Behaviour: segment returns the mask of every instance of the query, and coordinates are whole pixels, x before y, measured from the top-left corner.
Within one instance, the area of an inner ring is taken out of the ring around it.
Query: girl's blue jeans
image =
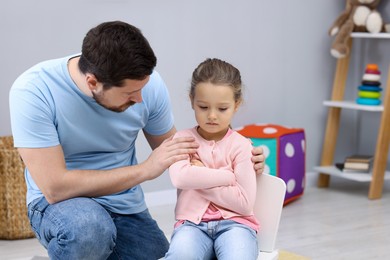
[[[256,260],[258,255],[258,247],[256,233],[254,230],[242,224],[229,220],[223,220],[219,221],[201,222],[198,225],[188,221],[175,229],[172,235],[169,250],[164,259],[191,260],[197,259],[202,260],[210,259],[229,260],[235,259]]]
[[[158,259],[164,256],[168,249],[169,243],[164,234],[160,229],[147,210],[137,214],[126,215],[122,215],[110,212],[93,200],[88,198],[76,198],[49,205],[45,198],[39,198],[30,203],[28,207],[28,215],[32,228],[41,244],[47,249],[50,259],[70,260],[131,259]]]

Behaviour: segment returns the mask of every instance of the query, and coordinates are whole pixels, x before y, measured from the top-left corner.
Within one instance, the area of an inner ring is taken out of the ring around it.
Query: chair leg
[[[259,260],[277,260],[279,255],[279,254],[278,250],[275,250],[271,252],[266,252],[260,251],[258,257]]]

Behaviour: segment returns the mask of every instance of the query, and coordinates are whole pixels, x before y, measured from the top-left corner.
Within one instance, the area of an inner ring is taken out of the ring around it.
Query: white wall
[[[336,60],[328,54],[332,40],[327,34],[328,28],[344,7],[344,1],[334,0],[269,1],[253,0],[242,1],[226,0],[181,1],[177,0],[156,1],[106,0],[70,0],[64,1],[42,0],[14,0],[2,2],[0,10],[0,52],[1,56],[0,71],[0,135],[11,134],[9,119],[8,92],[13,81],[21,72],[39,61],[79,52],[84,35],[92,27],[106,20],[124,20],[140,28],[149,40],[158,58],[157,68],[164,78],[170,90],[177,129],[189,128],[195,124],[187,96],[191,73],[197,64],[207,57],[217,57],[227,60],[240,68],[245,86],[245,101],[234,121],[233,127],[256,122],[281,124],[305,129],[307,142],[307,171],[319,163],[327,111],[322,102],[330,97]],[[379,114],[359,115],[353,110],[342,113],[343,119],[336,158],[340,160],[357,149],[366,149],[373,153],[376,132],[375,127]],[[370,62],[378,63],[383,72],[387,71],[389,56],[389,42],[384,40],[373,40],[368,43],[358,39],[353,46],[353,52],[361,58],[351,60],[351,67],[358,72],[351,73],[347,95],[354,98],[365,63]],[[171,188],[170,178],[166,175],[143,185],[146,191],[151,191]],[[142,137],[138,142],[139,159],[144,160],[150,151]],[[386,0],[381,7],[389,22],[390,5]],[[361,133],[355,131],[357,123],[363,125]],[[382,76],[385,83],[387,72]]]

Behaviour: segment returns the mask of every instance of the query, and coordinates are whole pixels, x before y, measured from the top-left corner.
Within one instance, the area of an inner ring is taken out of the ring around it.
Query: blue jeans
[[[28,205],[28,215],[32,228],[41,244],[47,249],[50,259],[70,260],[131,259],[158,259],[164,256],[168,249],[169,243],[164,234],[160,229],[147,210],[138,214],[122,215],[110,212],[93,200],[88,198],[74,198],[50,205],[45,198],[41,198],[35,200]]]
[[[164,259],[190,260],[199,259],[199,260],[214,259],[235,259],[256,260],[258,255],[258,247],[256,233],[254,230],[242,224],[229,220],[202,222],[197,225],[189,221],[187,221],[183,224],[175,229],[172,235],[169,250]]]

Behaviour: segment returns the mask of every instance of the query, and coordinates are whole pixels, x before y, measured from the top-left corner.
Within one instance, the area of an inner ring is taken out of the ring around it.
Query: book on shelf
[[[345,172],[360,172],[369,173],[371,170],[373,160],[373,156],[371,155],[360,155],[357,154],[346,157],[344,162],[342,171]]]
[[[361,155],[355,154],[357,155],[352,155],[345,158],[345,162],[362,163],[371,163],[373,160],[373,156],[371,155]]]
[[[345,173],[370,173],[371,169],[371,168],[366,169],[362,169],[348,168],[343,168],[342,172]]]
[[[335,166],[337,169],[344,173],[369,173],[371,170],[371,166],[367,168],[347,168],[343,166],[346,164],[342,163],[336,163]]]

